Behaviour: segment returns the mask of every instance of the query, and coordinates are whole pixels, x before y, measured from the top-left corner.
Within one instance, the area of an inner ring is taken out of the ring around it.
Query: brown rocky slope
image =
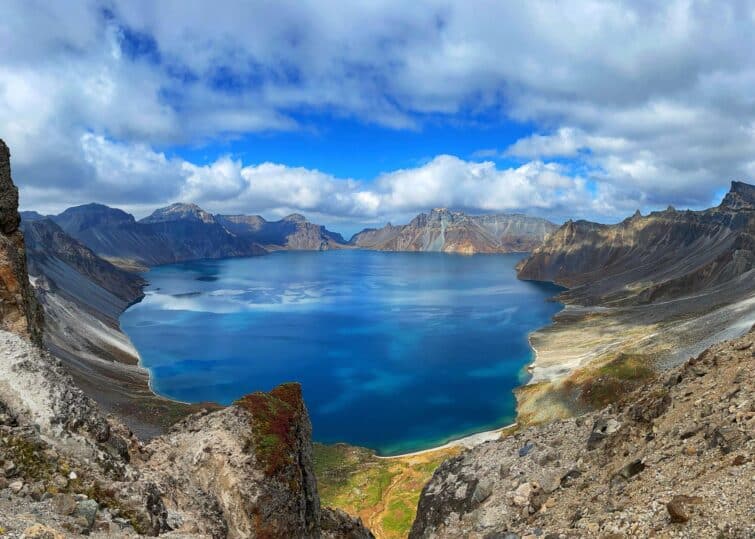
[[[580,417],[522,429],[510,437],[480,445],[441,465],[423,491],[410,538],[450,538],[487,539],[595,537],[687,537],[750,538],[755,536],[755,439],[755,347],[755,331],[741,338],[712,347],[699,356],[666,373],[609,407]]]

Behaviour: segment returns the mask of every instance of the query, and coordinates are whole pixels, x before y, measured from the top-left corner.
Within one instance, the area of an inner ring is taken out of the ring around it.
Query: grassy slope
[[[446,449],[420,455],[387,459],[376,458],[372,451],[343,444],[329,445],[315,444],[314,454],[318,488],[323,506],[336,507],[361,518],[378,539],[406,538],[414,519],[421,490],[438,466],[446,459],[459,453],[460,449]]]

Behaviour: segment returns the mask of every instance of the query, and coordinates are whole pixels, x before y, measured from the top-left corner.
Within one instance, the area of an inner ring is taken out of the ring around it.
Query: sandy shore
[[[375,458],[387,460],[404,458],[426,454],[447,449],[461,447],[467,449],[474,447],[488,441],[496,440],[500,438],[504,430],[516,427],[518,423],[513,423],[506,426],[491,430],[473,434],[456,439],[439,446],[434,447],[423,450],[396,455],[388,456],[380,456],[376,455]]]

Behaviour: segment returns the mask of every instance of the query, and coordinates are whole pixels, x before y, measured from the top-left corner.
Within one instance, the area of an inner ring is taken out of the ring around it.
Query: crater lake
[[[162,395],[187,402],[215,401],[225,405],[252,391],[268,390],[283,382],[300,381],[313,425],[314,440],[325,443],[342,442],[371,448],[384,456],[429,448],[466,435],[501,427],[516,420],[513,389],[527,381],[526,367],[534,356],[528,342],[528,333],[547,324],[562,305],[549,300],[562,289],[552,285],[517,280],[515,266],[522,254],[465,256],[436,253],[402,253],[342,250],[319,252],[277,252],[260,257],[189,262],[156,267],[144,274],[149,282],[144,300],[128,309],[119,321],[140,353],[143,366],[150,371],[153,390]]]

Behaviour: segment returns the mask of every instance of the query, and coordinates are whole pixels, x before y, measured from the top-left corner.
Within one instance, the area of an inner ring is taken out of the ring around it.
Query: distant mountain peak
[[[733,209],[755,209],[755,186],[739,181],[732,181],[731,186],[729,191],[722,201],[721,206]]]
[[[192,203],[182,203],[178,202],[154,211],[151,215],[141,220],[144,223],[153,223],[179,221],[189,221],[200,222],[208,224],[215,224],[215,218],[209,213],[205,211],[197,205]]]
[[[389,223],[381,229],[367,229],[354,235],[351,240],[352,244],[362,248],[389,251],[439,251],[468,253],[522,252],[530,251],[542,243],[545,237],[558,227],[543,219],[513,214],[491,214],[472,216],[445,208],[435,208],[426,213],[420,213],[406,225],[393,226]]]
[[[304,215],[297,213],[293,213],[283,218],[283,221],[285,221],[297,223],[306,223],[307,221],[306,217]]]
[[[69,208],[52,219],[68,233],[75,236],[77,232],[96,227],[107,226],[115,226],[132,224],[136,221],[132,215],[120,209],[111,207],[98,203],[90,203]]]

